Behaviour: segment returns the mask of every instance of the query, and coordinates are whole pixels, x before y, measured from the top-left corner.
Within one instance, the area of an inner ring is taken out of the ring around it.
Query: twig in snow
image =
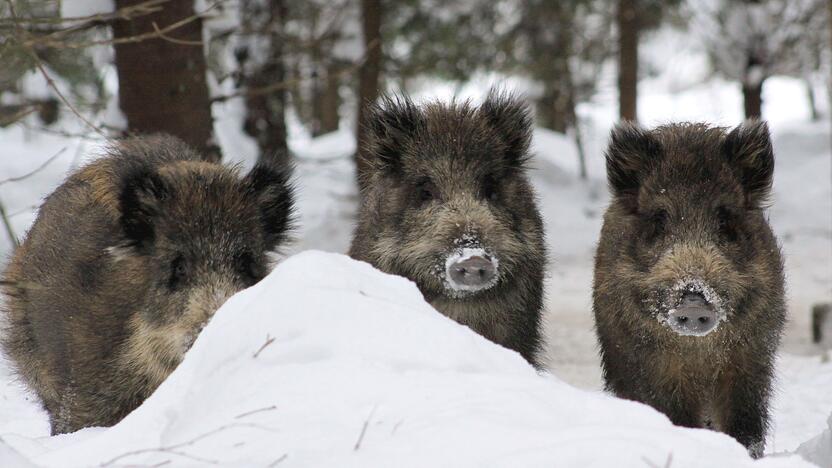
[[[205,463],[215,464],[219,464],[218,461],[203,459],[178,450],[178,449],[192,445],[199,441],[223,431],[237,427],[249,427],[267,431],[273,431],[269,428],[255,424],[243,423],[233,423],[221,426],[215,429],[197,436],[187,441],[180,443],[162,447],[139,449],[123,453],[101,464],[101,467],[111,466],[116,462],[124,458],[135,455],[139,455],[149,453],[168,453],[188,458]]]
[[[672,464],[673,456],[672,452],[670,452],[663,467],[659,467],[659,465],[655,464],[651,461],[645,457],[642,457],[642,460],[652,468],[670,468]]]
[[[395,434],[399,427],[403,424],[404,420],[401,420],[396,423],[391,431],[391,436]]]
[[[275,405],[249,411],[238,415],[233,418],[235,419],[239,419],[258,413],[268,411],[276,410],[277,406]]]
[[[287,452],[267,466],[270,468],[272,468],[278,465],[288,458],[288,454]]]
[[[270,345],[275,341],[275,338],[267,334],[265,343],[254,353],[252,357],[256,359],[263,350]]]
[[[26,174],[19,176],[8,178],[0,181],[0,185],[2,185],[11,182],[18,182],[23,180],[34,175],[39,172],[45,168],[65,151],[68,147],[64,147],[55,154],[49,158],[43,163],[35,169]]]
[[[370,412],[367,418],[364,422],[361,431],[354,447],[354,451],[360,450],[360,446],[366,433],[368,427],[374,413],[377,407],[378,406],[374,406]]]

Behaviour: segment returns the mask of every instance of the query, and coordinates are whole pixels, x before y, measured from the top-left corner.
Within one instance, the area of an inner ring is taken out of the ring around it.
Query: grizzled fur
[[[647,131],[626,123],[614,129],[606,156],[608,178],[613,197],[606,214],[596,257],[594,284],[594,310],[606,387],[620,397],[644,402],[667,414],[675,424],[690,427],[710,427],[733,436],[755,456],[762,455],[767,427],[773,361],[785,321],[784,284],[781,253],[764,213],[772,181],[774,158],[766,124],[750,120],[730,132],[700,124],[673,124]],[[664,325],[668,312],[676,306],[688,283],[706,285],[715,304],[725,316],[717,328],[705,336],[680,336]]]
[[[5,272],[7,325],[1,345],[24,381],[36,391],[49,414],[54,434],[74,431],[87,426],[114,425],[147,398],[174,369],[209,318],[231,294],[255,283],[268,272],[268,253],[286,241],[292,209],[292,193],[287,181],[289,169],[260,165],[242,179],[235,169],[201,161],[196,153],[174,137],[156,136],[128,139],[111,147],[108,155],[77,171],[46,199],[33,226]]]
[[[526,171],[532,124],[528,109],[519,99],[493,92],[479,108],[466,103],[430,103],[418,108],[407,98],[385,98],[365,123],[370,141],[359,151],[371,167],[364,177],[363,201],[350,255],[357,259],[367,261],[383,271],[407,277],[415,282],[427,300],[441,312],[495,342],[517,351],[537,366],[545,259],[542,223]],[[497,283],[489,289],[468,294],[449,289],[443,276],[446,260],[453,251],[465,247],[480,247],[499,260]]]

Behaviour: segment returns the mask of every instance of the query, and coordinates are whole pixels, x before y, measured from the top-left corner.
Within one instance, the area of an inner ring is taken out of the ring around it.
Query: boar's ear
[[[359,149],[361,156],[372,166],[378,166],[392,173],[398,173],[401,168],[401,156],[408,139],[421,125],[423,121],[423,117],[417,106],[406,96],[382,96],[377,104],[371,106],[367,117],[362,123],[364,132],[367,137],[363,147]]]
[[[154,219],[161,211],[161,204],[171,196],[171,189],[159,174],[151,168],[143,167],[133,171],[123,178],[119,198],[121,215],[120,224],[130,246],[141,248],[145,248],[152,244],[155,238],[154,225]]]
[[[723,154],[732,165],[739,177],[745,193],[748,206],[752,208],[757,208],[764,204],[770,193],[774,168],[774,156],[768,127],[764,121],[754,120],[748,120],[737,127],[726,136],[722,146]]]
[[[611,132],[610,141],[608,148],[605,154],[608,182],[613,195],[622,199],[634,205],[644,174],[649,170],[653,162],[661,156],[662,152],[661,144],[651,133],[632,123],[624,122],[615,126]]]
[[[243,189],[246,195],[253,198],[259,209],[260,221],[269,250],[274,249],[289,238],[289,232],[292,228],[294,209],[294,191],[291,181],[291,166],[287,163],[283,165],[260,162],[243,179]]]
[[[482,105],[480,111],[497,131],[505,143],[506,147],[505,156],[509,165],[513,167],[520,167],[529,159],[528,150],[531,142],[533,123],[531,113],[525,101],[509,93],[497,90],[491,90]]]

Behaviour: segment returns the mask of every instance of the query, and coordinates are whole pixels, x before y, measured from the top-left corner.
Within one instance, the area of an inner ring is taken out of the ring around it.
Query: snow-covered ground
[[[602,152],[615,114],[615,91],[609,76],[592,102],[581,106],[590,179],[577,179],[577,155],[571,140],[540,128],[535,132],[532,180],[539,194],[551,257],[547,278],[546,353],[551,374],[538,376],[517,356],[486,341],[429,309],[412,285],[339,256],[311,253],[294,255],[261,284],[233,298],[205,330],[182,365],[148,402],[117,426],[50,438],[45,414],[0,361],[0,466],[18,466],[26,460],[44,466],[151,464],[159,463],[306,466],[750,466],[742,448],[726,436],[707,431],[672,428],[665,418],[648,407],[603,396],[591,311],[592,257],[607,200]],[[832,466],[832,366],[809,341],[809,311],[812,304],[832,298],[832,201],[829,109],[823,122],[809,122],[802,82],[775,77],[764,88],[764,113],[771,125],[777,159],[771,220],[786,257],[790,322],[781,351],[767,454],[799,451],[819,465]],[[312,140],[294,125],[290,143],[295,153],[301,227],[289,255],[313,249],[342,253],[348,249],[357,201],[351,155],[355,147],[350,128]],[[32,132],[18,126],[0,130],[0,195],[19,237],[34,220],[36,206],[70,170],[98,151],[101,141]],[[640,117],[647,126],[674,120],[704,120],[727,126],[739,123],[742,109],[738,85],[704,77],[698,59],[684,56],[685,44],[673,35],[649,42],[645,55],[667,57],[661,74],[640,82]],[[251,165],[256,149],[239,131],[240,104],[232,101],[214,106],[217,135],[227,159]],[[424,85],[422,97],[481,97],[494,78],[486,76],[459,89],[437,82]],[[801,467],[799,458],[766,457],[761,466]],[[2,181],[32,171],[57,153],[52,163],[23,182]],[[10,253],[8,237],[0,234],[0,253]],[[252,356],[268,337],[276,339],[256,358]],[[340,273],[321,276],[326,268]]]
[[[308,251],[288,259],[262,282],[230,299],[202,332],[182,364],[145,404],[112,429],[92,428],[52,439],[5,435],[4,443],[39,466],[156,466],[163,464],[246,466],[446,466],[450,467],[559,466],[731,466],[792,467],[811,466],[796,455],[770,458],[754,464],[743,447],[728,436],[711,431],[676,428],[664,416],[646,406],[571,387],[553,375],[540,375],[517,354],[499,347],[433,310],[410,281],[381,273],[368,265],[337,254]]]

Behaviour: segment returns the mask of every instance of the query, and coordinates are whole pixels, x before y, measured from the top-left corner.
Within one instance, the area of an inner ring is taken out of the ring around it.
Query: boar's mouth
[[[716,330],[721,322],[727,320],[727,316],[722,305],[721,297],[714,289],[701,280],[686,280],[678,283],[668,291],[668,304],[672,305],[665,312],[658,315],[658,321],[677,334],[683,336],[705,336]]]
[[[491,254],[481,247],[465,247],[453,251],[446,257],[443,270],[441,273],[446,291],[453,297],[463,297],[490,289],[499,281],[499,262],[496,256]]]

